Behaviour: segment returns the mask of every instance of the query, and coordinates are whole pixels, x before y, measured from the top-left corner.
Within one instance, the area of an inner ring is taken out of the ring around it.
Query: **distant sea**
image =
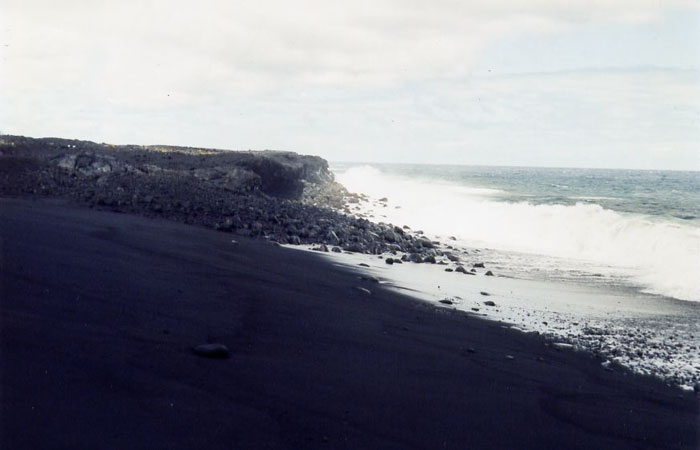
[[[369,211],[375,220],[410,226],[445,240],[451,237],[464,246],[483,249],[492,266],[498,267],[501,274],[514,277],[553,280],[564,282],[602,284],[615,289],[629,289],[683,300],[700,301],[700,172],[544,168],[335,163],[331,165],[337,179],[351,191],[365,193],[375,200],[386,196],[389,200],[386,207],[374,202]]]

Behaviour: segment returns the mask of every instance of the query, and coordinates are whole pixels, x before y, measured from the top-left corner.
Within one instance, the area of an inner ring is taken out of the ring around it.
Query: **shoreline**
[[[661,380],[623,370],[607,371],[590,355],[544,346],[542,337],[517,332],[454,310],[436,307],[358,279],[360,272],[335,267],[323,258],[247,238],[163,220],[84,209],[63,201],[1,199],[3,246],[2,356],[2,427],[3,448],[30,448],[51,443],[58,446],[116,448],[166,445],[177,448],[209,446],[340,448],[506,447],[511,448],[696,448],[698,405],[696,394],[666,386]],[[188,349],[207,340],[226,343],[232,354],[225,360],[206,360],[193,355]],[[370,289],[370,296],[355,287]]]
[[[435,302],[448,297],[451,307],[469,311],[474,307],[480,315],[486,309],[493,320],[506,322],[525,331],[541,333],[604,358],[604,364],[623,365],[641,374],[652,374],[688,390],[700,390],[700,303],[652,293],[628,280],[615,278],[620,269],[612,266],[604,268],[595,262],[483,247],[461,237],[459,227],[452,224],[443,211],[419,210],[412,196],[440,198],[440,189],[464,189],[470,192],[481,189],[452,185],[438,179],[437,184],[424,186],[428,193],[420,193],[402,177],[383,177],[375,173],[381,180],[365,190],[362,200],[351,207],[356,217],[419,225],[421,235],[434,242],[437,249],[449,258],[437,258],[437,264],[419,264],[427,267],[423,270],[414,267],[379,264],[372,269],[386,272],[384,276],[426,300]],[[498,308],[484,308],[476,284],[488,291],[494,283],[500,291],[491,300],[496,300]],[[438,224],[424,217],[412,224],[410,218],[421,212],[429,216],[428,211],[432,211],[443,220]],[[440,271],[457,272],[461,265],[477,277],[462,278],[459,273],[445,274]],[[360,189],[356,179],[351,177],[349,188]],[[480,197],[467,197],[472,202],[489,201]],[[342,173],[335,172],[339,179],[343,181]],[[553,278],[542,277],[551,274],[558,275]],[[389,186],[389,179],[398,184]],[[384,257],[398,257],[384,253]]]
[[[342,267],[359,268],[368,275],[378,279],[382,285],[399,292],[408,292],[413,296],[436,306],[455,309],[496,322],[521,332],[540,334],[554,345],[571,346],[578,351],[588,352],[600,359],[602,367],[623,366],[639,374],[655,376],[666,382],[693,392],[697,379],[700,360],[694,352],[698,347],[697,325],[700,321],[698,307],[686,301],[627,291],[612,292],[601,286],[577,285],[561,282],[530,280],[498,276],[486,277],[481,274],[471,277],[455,277],[453,273],[444,272],[444,266],[423,264],[419,265],[389,265],[383,261],[385,256],[323,253],[330,262]],[[288,246],[292,250],[312,251],[314,246],[303,248]]]

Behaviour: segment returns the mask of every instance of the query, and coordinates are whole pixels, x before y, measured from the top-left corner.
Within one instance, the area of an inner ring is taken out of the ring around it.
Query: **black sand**
[[[312,255],[191,226],[118,214],[79,209],[54,201],[0,200],[2,263],[0,318],[1,396],[0,449],[67,448],[384,448],[533,448],[537,449],[698,448],[699,409],[697,396],[621,370],[605,371],[594,357],[546,347],[539,338],[387,292]],[[191,353],[191,346],[209,341],[225,343],[231,351],[229,359],[205,359]],[[352,288],[360,284],[373,291],[370,297]]]

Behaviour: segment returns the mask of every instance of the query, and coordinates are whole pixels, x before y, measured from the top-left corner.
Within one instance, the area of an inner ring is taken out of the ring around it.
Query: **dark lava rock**
[[[364,267],[370,267],[368,264],[364,263],[360,263],[357,265]]]
[[[459,262],[460,260],[458,256],[453,254],[449,252],[446,252],[445,255],[450,261],[455,262]]]
[[[444,269],[445,272],[453,272],[453,269],[449,268]]]
[[[434,243],[430,240],[424,237],[422,237],[416,240],[417,245],[418,244],[422,247],[431,249],[435,247]]]
[[[473,266],[473,268],[485,268],[484,263],[474,263]]]
[[[190,147],[115,145],[54,138],[36,139],[19,136],[1,135],[0,140],[0,196],[5,197],[32,195],[70,199],[89,207],[169,220],[212,228],[242,236],[267,239],[281,244],[314,245],[319,252],[332,247],[333,252],[350,252],[379,255],[389,252],[402,255],[400,261],[431,262],[442,253],[434,247],[439,244],[424,237],[420,231],[412,233],[408,226],[399,227],[392,224],[374,223],[350,213],[349,203],[369,200],[365,196],[350,193],[334,179],[326,161],[318,157],[278,151],[242,152]]]
[[[467,273],[466,269],[462,266],[458,266],[455,270],[456,272],[463,273]]]
[[[490,270],[488,270],[485,274],[485,276],[492,276],[494,275],[492,271]]]
[[[423,262],[428,263],[435,264],[436,262],[436,260],[434,256],[430,255],[428,256],[426,256],[423,260]]]
[[[422,263],[424,262],[423,258],[419,255],[415,253],[411,253],[409,256],[409,260],[412,262],[417,263]]]
[[[390,257],[388,258],[386,258],[385,263],[391,265],[395,264],[394,263],[394,259]]]
[[[484,296],[490,296],[490,294],[488,292],[482,291],[479,293]]]
[[[208,343],[204,344],[198,345],[192,348],[193,353],[199,356],[203,357],[219,359],[226,359],[229,355],[229,351],[227,347],[223,344],[219,343]]]
[[[496,306],[495,302],[488,300],[490,301],[487,301],[483,302],[484,305],[489,306]]]
[[[452,300],[448,299],[441,299],[443,300],[439,300],[439,302],[448,305],[452,305],[455,303]]]

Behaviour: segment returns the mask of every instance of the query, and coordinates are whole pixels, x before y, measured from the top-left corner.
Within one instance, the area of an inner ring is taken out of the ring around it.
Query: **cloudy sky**
[[[0,133],[81,138],[100,142],[148,144],[157,143],[240,149],[282,149],[320,155],[332,161],[363,161],[548,166],[700,169],[700,2],[664,0],[493,0],[477,2],[465,0],[278,1],[42,0],[0,0]]]

